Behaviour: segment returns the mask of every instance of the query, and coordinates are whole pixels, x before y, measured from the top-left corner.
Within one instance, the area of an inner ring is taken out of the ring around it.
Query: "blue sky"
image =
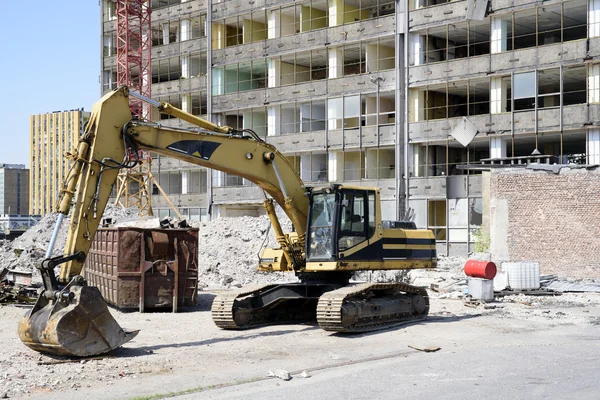
[[[29,165],[29,116],[33,114],[80,108],[90,111],[92,105],[100,96],[99,80],[100,66],[100,23],[98,0],[69,0],[53,1],[34,0],[28,2],[2,1],[2,22],[0,26],[1,49],[0,60],[0,154],[0,163],[19,163]]]

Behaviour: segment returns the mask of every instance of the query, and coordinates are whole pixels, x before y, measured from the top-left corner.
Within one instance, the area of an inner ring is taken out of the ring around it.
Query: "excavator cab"
[[[326,188],[311,190],[307,231],[306,250],[307,262],[324,262],[341,260],[350,256],[360,250],[366,249],[376,233],[378,211],[376,206],[379,194],[375,189],[344,187],[340,185],[333,185]],[[361,258],[370,252],[361,251]]]

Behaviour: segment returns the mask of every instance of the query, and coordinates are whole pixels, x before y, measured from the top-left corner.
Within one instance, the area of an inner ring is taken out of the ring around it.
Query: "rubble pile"
[[[277,247],[274,233],[267,216],[255,217],[245,217],[226,218],[194,224],[199,227],[199,284],[210,287],[221,286],[227,287],[234,286],[241,286],[251,283],[292,282],[297,280],[293,273],[266,273],[257,271],[258,255],[264,246]],[[280,221],[284,232],[291,232],[291,223],[285,215],[279,215]]]
[[[33,277],[34,281],[40,281],[40,277],[38,272],[36,266],[44,257],[54,229],[58,215],[57,213],[52,213],[46,215],[35,225],[27,230],[24,234],[10,242],[0,242],[0,270],[4,268],[15,270],[33,272]],[[122,209],[112,205],[108,205],[104,213],[104,217],[110,217],[116,220],[136,219],[137,209]],[[63,222],[55,243],[52,256],[57,256],[63,254],[68,232],[70,222],[70,218],[66,218]]]

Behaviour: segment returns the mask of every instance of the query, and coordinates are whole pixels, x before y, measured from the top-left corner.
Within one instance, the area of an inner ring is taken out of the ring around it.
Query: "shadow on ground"
[[[427,325],[433,323],[445,323],[456,322],[476,318],[481,316],[481,314],[474,314],[472,315],[450,315],[446,316],[440,315],[430,316],[405,322],[383,329],[367,332],[345,333],[332,333],[331,336],[352,339],[356,339],[402,329],[407,327],[421,325]]]
[[[149,346],[145,346],[134,348],[121,347],[111,352],[111,356],[116,357],[134,357],[143,356],[151,354],[156,350],[168,348],[195,347],[210,345],[217,343],[247,340],[262,337],[280,336],[288,334],[308,331],[318,329],[316,326],[307,326],[306,328],[299,330],[282,330],[270,332],[258,332],[250,334],[241,334],[236,336],[223,338],[216,338],[205,340],[181,343],[168,343]]]

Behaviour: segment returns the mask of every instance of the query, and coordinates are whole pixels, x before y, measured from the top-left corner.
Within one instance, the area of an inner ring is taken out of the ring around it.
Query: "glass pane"
[[[343,251],[356,245],[366,240],[365,223],[365,191],[344,191],[343,197],[340,209],[340,237],[338,241],[338,250]]]
[[[514,97],[515,99],[536,97],[536,91],[535,72],[527,72],[527,73],[514,74]]]
[[[331,258],[333,245],[332,240],[334,214],[335,210],[335,194],[327,194],[323,193],[314,195],[311,211],[311,216],[308,234],[308,258]]]
[[[345,97],[344,100],[344,118],[353,117],[358,117],[360,114],[360,95]]]

